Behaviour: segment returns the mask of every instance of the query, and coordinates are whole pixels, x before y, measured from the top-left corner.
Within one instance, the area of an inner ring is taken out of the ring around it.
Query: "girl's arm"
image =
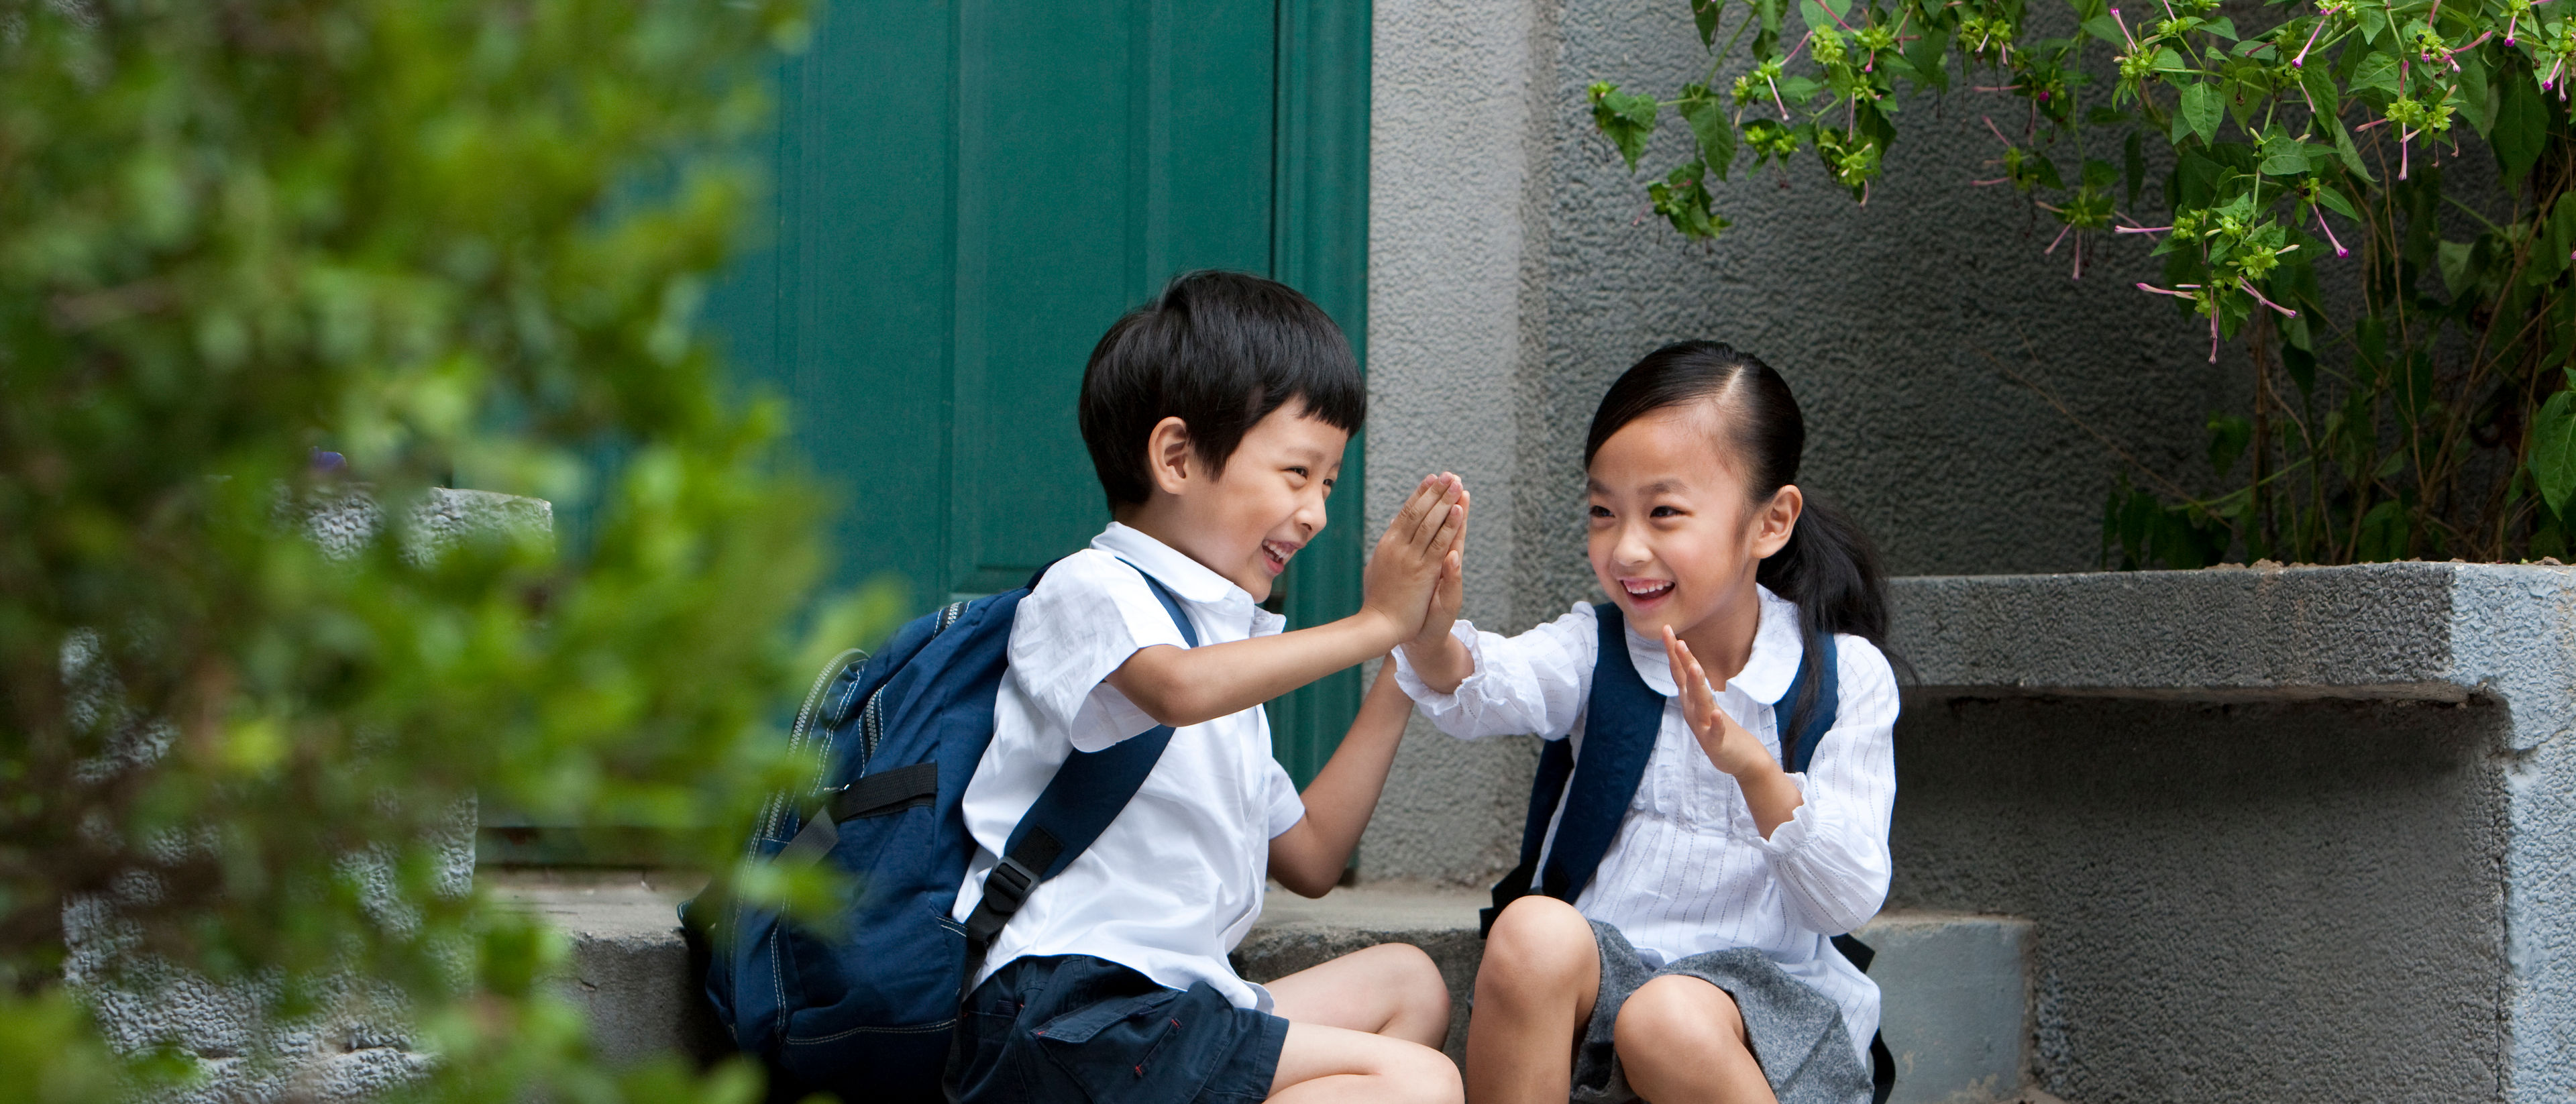
[[[1320,897],[1337,884],[1377,802],[1413,706],[1397,686],[1390,666],[1382,667],[1345,738],[1312,783],[1302,793],[1306,817],[1269,842],[1270,875],[1292,891],[1309,898]]]
[[[1566,735],[1580,717],[1588,690],[1598,644],[1598,627],[1590,606],[1578,606],[1573,612],[1514,637],[1479,631],[1468,622],[1456,621],[1446,643],[1468,657],[1471,673],[1445,693],[1412,668],[1404,650],[1399,649],[1395,661],[1397,681],[1428,719],[1443,732],[1463,739],[1532,734],[1552,739]]]
[[[1464,485],[1453,476],[1427,478],[1389,526],[1364,569],[1363,609],[1349,617],[1311,628],[1195,648],[1158,645],[1140,649],[1105,680],[1157,723],[1177,727],[1197,724],[1257,706],[1335,672],[1377,656],[1419,633],[1445,577],[1456,578],[1468,506]]]
[[[1842,705],[1835,727],[1824,736],[1804,775],[1790,775],[1759,741],[1717,708],[1704,673],[1682,644],[1668,636],[1667,650],[1683,693],[1684,717],[1714,765],[1736,778],[1763,838],[1760,842],[1794,916],[1803,926],[1826,935],[1847,932],[1868,921],[1884,902],[1892,874],[1888,837],[1895,787],[1891,730],[1900,704],[1892,670],[1875,648],[1846,637],[1842,650]]]

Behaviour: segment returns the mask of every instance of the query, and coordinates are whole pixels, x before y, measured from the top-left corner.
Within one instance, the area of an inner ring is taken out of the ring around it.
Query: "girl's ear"
[[[1794,485],[1784,485],[1757,511],[1755,516],[1754,553],[1757,558],[1767,558],[1779,552],[1790,540],[1803,509],[1803,493]]]
[[[1165,494],[1176,495],[1184,493],[1193,478],[1194,448],[1185,422],[1177,416],[1164,418],[1153,427],[1147,443],[1149,469],[1155,486]]]

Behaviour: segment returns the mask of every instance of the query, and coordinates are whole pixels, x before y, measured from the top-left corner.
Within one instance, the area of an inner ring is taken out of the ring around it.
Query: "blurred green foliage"
[[[565,951],[527,918],[440,884],[459,798],[474,793],[540,817],[665,828],[677,861],[728,874],[758,803],[797,775],[775,752],[771,711],[813,659],[791,635],[822,572],[817,494],[773,452],[781,411],[730,396],[691,314],[761,182],[739,149],[766,124],[765,74],[806,32],[795,0],[0,0],[0,1099],[92,1100],[143,1090],[196,1068],[167,1054],[114,1054],[64,980],[66,902],[111,900],[138,943],[120,962],[163,961],[214,979],[263,978],[278,1016],[312,1014],[340,976],[368,977],[405,995],[414,1046],[439,1056],[417,1091],[432,1099],[746,1099],[758,1090],[751,1070],[598,1069],[576,1012],[538,983]],[[421,494],[459,474],[473,487],[544,497],[593,519],[580,542],[493,530],[434,557],[407,556],[401,533],[334,560],[303,535],[303,511],[358,490],[399,530]],[[886,626],[895,606],[879,596],[816,617],[816,637],[840,645]],[[825,887],[757,880],[746,891],[813,902]],[[315,470],[313,449],[345,453],[348,474]]]

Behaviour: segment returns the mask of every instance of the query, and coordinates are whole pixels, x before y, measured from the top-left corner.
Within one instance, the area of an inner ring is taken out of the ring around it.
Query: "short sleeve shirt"
[[[1240,1007],[1270,1010],[1268,991],[1235,975],[1226,957],[1258,918],[1267,872],[1267,844],[1305,816],[1293,782],[1274,758],[1265,712],[1258,707],[1179,729],[1138,793],[1088,850],[1037,889],[994,941],[976,983],[1016,958],[1080,953],[1116,962],[1174,989],[1204,980]],[[1114,522],[1085,549],[1055,564],[1016,611],[1009,647],[1009,671],[996,697],[995,734],[964,794],[961,811],[978,848],[952,913],[962,923],[981,899],[983,883],[1013,829],[1071,752],[1103,749],[1153,728],[1155,721],[1104,680],[1137,651],[1156,645],[1187,646],[1139,571],[1149,572],[1176,596],[1204,646],[1275,634],[1284,624],[1237,585],[1142,532]]]

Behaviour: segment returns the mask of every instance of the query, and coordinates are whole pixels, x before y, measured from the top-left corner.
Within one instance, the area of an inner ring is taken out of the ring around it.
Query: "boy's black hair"
[[[1098,342],[1086,366],[1078,406],[1080,429],[1110,506],[1142,504],[1152,486],[1147,448],[1152,429],[1165,417],[1182,418],[1201,462],[1219,474],[1249,428],[1293,398],[1302,401],[1302,413],[1354,433],[1365,417],[1366,390],[1347,340],[1327,314],[1285,284],[1244,273],[1204,270],[1177,276],[1149,303],[1120,318]]]

